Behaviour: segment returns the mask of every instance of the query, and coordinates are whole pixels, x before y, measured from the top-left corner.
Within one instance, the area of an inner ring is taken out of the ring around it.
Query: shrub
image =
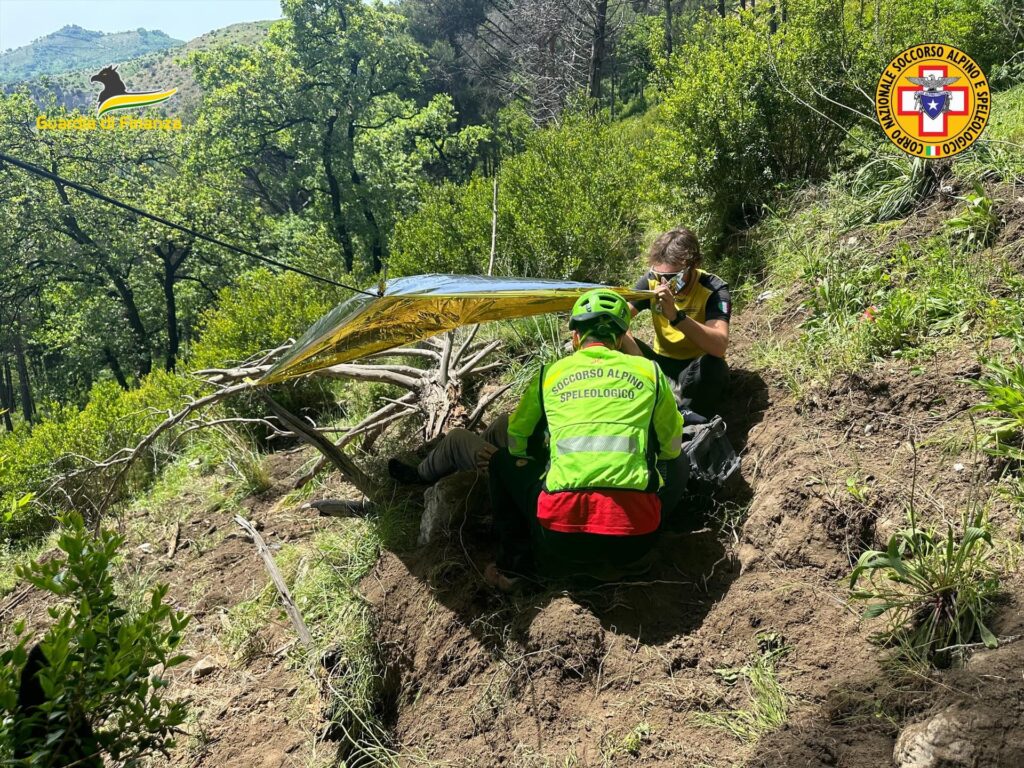
[[[851,121],[837,107],[818,98],[815,88],[834,101],[846,101],[841,70],[842,28],[824,16],[833,12],[818,3],[788,3],[788,19],[773,36],[768,33],[769,8],[764,7],[719,19],[707,14],[694,27],[688,43],[675,54],[662,76],[666,80],[665,101],[669,119],[679,132],[678,162],[667,170],[666,183],[699,202],[703,228],[713,240],[729,226],[743,224],[780,184],[796,178],[821,178],[828,169],[831,155],[821,147],[836,146],[844,135],[842,125]]]
[[[197,369],[228,366],[244,361],[260,351],[276,347],[291,337],[297,337],[340,300],[339,291],[294,273],[273,273],[266,269],[256,269],[242,276],[234,286],[222,290],[216,307],[207,311],[201,320],[201,337],[191,351],[190,366]]]
[[[596,281],[620,281],[627,277],[640,250],[647,210],[645,180],[648,175],[644,155],[647,131],[634,123],[609,125],[594,117],[569,116],[563,125],[538,131],[529,137],[524,152],[504,161],[499,176],[496,274]],[[464,186],[442,185],[418,212],[397,222],[390,265],[394,274],[417,274],[423,272],[461,272],[481,274],[487,271],[490,248],[493,191],[491,179],[476,177]]]
[[[173,744],[172,733],[185,720],[185,704],[167,699],[165,671],[186,661],[188,657],[174,654],[182,640],[189,618],[166,603],[167,585],[154,587],[144,604],[134,610],[127,609],[115,590],[113,567],[123,537],[107,530],[91,536],[79,515],[70,515],[57,544],[65,555],[42,562],[38,560],[18,569],[19,575],[34,586],[68,602],[63,607],[49,609],[55,622],[39,641],[43,659],[36,675],[45,699],[35,712],[17,709],[19,681],[30,655],[23,625],[16,627],[16,645],[0,654],[0,760],[8,765],[16,750],[31,749],[31,757],[16,764],[37,767],[66,765],[68,755],[105,756],[116,765],[128,765],[153,752],[166,753]]]
[[[0,508],[9,509],[12,501],[34,492],[36,499],[9,516],[0,517],[0,536],[11,539],[38,534],[52,526],[54,510],[79,506],[88,509],[91,503],[109,492],[109,479],[96,472],[64,485],[65,495],[50,494],[43,498],[50,485],[63,474],[70,473],[107,458],[117,450],[134,445],[166,416],[168,410],[181,408],[183,396],[197,392],[195,381],[163,371],[155,371],[145,378],[138,389],[125,391],[112,382],[93,385],[87,406],[80,411],[71,406],[50,406],[46,419],[32,428],[23,427],[0,438],[0,453],[7,459],[0,464]],[[150,454],[137,463],[127,484],[116,489],[115,502],[149,478],[156,466],[155,456]]]
[[[986,450],[995,455],[1005,457],[1018,462],[1024,461],[1024,366],[1020,363],[1008,364],[997,360],[987,361],[985,375],[974,384],[985,394],[985,399],[974,407],[975,411],[985,414],[980,424],[987,432],[985,443]]]
[[[948,664],[950,647],[970,643],[978,636],[989,647],[996,647],[996,638],[984,624],[999,588],[999,575],[991,561],[993,540],[982,511],[969,518],[965,514],[959,535],[949,523],[944,532],[919,527],[912,508],[909,514],[909,527],[893,534],[885,551],[870,550],[862,554],[850,576],[851,598],[868,603],[863,615],[867,619],[885,617],[885,628],[875,639],[895,645],[899,658],[914,662],[928,662],[940,667]]]

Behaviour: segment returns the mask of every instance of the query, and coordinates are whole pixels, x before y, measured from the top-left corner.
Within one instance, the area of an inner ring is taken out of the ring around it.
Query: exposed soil
[[[953,515],[993,474],[988,459],[971,456],[958,436],[971,427],[967,410],[976,398],[965,379],[979,373],[972,357],[953,355],[933,360],[922,373],[905,363],[889,362],[859,375],[847,376],[797,402],[743,366],[748,329],[742,317],[734,323],[735,412],[727,415],[734,442],[744,448],[743,482],[729,494],[728,505],[750,506],[744,523],[733,539],[719,527],[665,537],[656,566],[643,584],[502,598],[485,589],[478,572],[489,553],[483,519],[471,518],[447,546],[402,556],[386,554],[364,587],[375,607],[397,743],[456,766],[635,765],[890,766],[899,723],[954,695],[963,681],[980,679],[968,669],[932,680],[917,680],[909,691],[892,689],[857,612],[846,604],[845,578],[859,554],[902,525],[912,482],[922,516]],[[743,685],[728,685],[718,670],[742,666],[757,655],[759,635],[776,632],[790,649],[778,666],[779,679],[791,702],[787,726],[752,747],[692,716],[695,712],[749,706]],[[634,744],[625,738],[642,724],[650,733]],[[1009,523],[1006,510],[994,508],[995,522]],[[997,631],[1015,634],[1004,620]],[[854,477],[859,498],[846,485]],[[993,653],[1019,653],[1014,645]]]
[[[486,509],[476,509],[446,543],[410,552],[385,552],[361,588],[373,611],[384,685],[380,706],[403,765],[560,767],[637,765],[873,768],[892,765],[900,729],[943,714],[979,738],[969,761],[942,765],[1019,766],[1024,730],[1024,641],[1024,576],[1013,572],[1005,578],[1006,602],[990,627],[1008,642],[996,650],[975,653],[963,668],[907,678],[882,668],[883,652],[869,641],[871,628],[848,603],[845,579],[860,552],[881,545],[901,526],[911,496],[922,519],[956,519],[972,498],[987,497],[1001,467],[970,450],[972,379],[981,372],[973,351],[946,352],[922,364],[889,360],[794,399],[781,383],[750,370],[749,344],[765,329],[756,305],[735,319],[730,360],[735,374],[729,436],[743,453],[743,476],[697,530],[666,533],[646,581],[581,590],[532,591],[504,597],[485,587],[480,571],[492,555]],[[324,723],[323,706],[286,659],[294,634],[284,619],[261,630],[261,651],[243,664],[228,658],[220,640],[226,609],[264,589],[268,579],[251,543],[220,509],[203,510],[200,498],[182,516],[179,551],[169,559],[163,539],[147,554],[133,541],[130,556],[142,575],[170,582],[172,598],[196,615],[186,651],[216,664],[213,674],[194,680],[187,667],[175,675],[171,691],[190,699],[197,717],[173,764],[196,766],[289,766],[328,764],[335,747],[316,742]],[[775,662],[789,708],[785,724],[752,744],[702,720],[698,714],[751,706],[746,685],[729,673],[757,658],[767,640],[786,649]],[[279,502],[299,470],[299,455],[272,457],[273,489],[244,503],[272,547],[342,522],[316,517]],[[23,616],[34,629],[46,624],[46,600],[18,589],[0,602],[0,617]],[[1006,533],[1017,530],[1011,511],[994,499],[990,519]],[[1024,219],[1012,217],[997,237],[1005,243]],[[323,495],[346,496],[351,490],[336,482]],[[772,333],[786,335],[800,319],[795,316]]]

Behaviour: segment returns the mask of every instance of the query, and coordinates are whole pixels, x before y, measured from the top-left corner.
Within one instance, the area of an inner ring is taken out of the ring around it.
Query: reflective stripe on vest
[[[522,455],[527,451],[528,445],[528,439],[512,434],[508,434],[508,448],[510,452],[515,455]]]
[[[639,450],[639,443],[635,438],[624,436],[578,436],[562,439],[557,442],[557,454],[562,455],[580,452],[609,452],[634,453]]]

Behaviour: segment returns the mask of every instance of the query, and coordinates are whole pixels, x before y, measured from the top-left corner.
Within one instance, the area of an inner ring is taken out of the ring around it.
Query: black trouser
[[[693,411],[709,419],[720,414],[722,404],[727,393],[730,379],[728,366],[724,359],[707,354],[687,360],[681,360],[660,355],[644,342],[637,340],[637,344],[645,357],[656,361],[667,377],[679,385],[678,401],[680,409]]]
[[[537,518],[537,500],[542,489],[545,464],[538,460],[518,458],[502,448],[491,459],[489,467],[489,484],[495,537],[498,545],[497,566],[507,573],[559,577],[588,576],[599,578],[615,578],[642,570],[646,559],[657,539],[657,532],[634,536],[621,536],[550,531],[540,525]],[[666,481],[660,492],[663,516],[671,513],[682,498],[688,477],[688,460],[682,454],[678,459],[658,465]]]

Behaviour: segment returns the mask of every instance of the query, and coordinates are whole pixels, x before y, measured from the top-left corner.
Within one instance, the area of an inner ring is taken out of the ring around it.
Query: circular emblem
[[[878,118],[884,132],[895,145],[908,154],[924,158],[940,158],[952,156],[970,147],[980,136],[988,120],[990,108],[990,90],[984,72],[966,53],[948,45],[938,44],[923,44],[908,48],[896,56],[883,71],[876,88],[875,105]]]

